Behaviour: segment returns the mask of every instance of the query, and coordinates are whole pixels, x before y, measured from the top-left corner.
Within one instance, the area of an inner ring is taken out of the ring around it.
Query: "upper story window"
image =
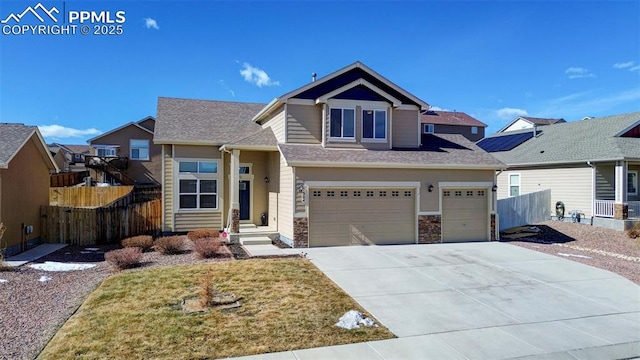
[[[330,113],[330,138],[347,139],[355,139],[355,109],[343,108],[331,108]]]
[[[149,160],[149,140],[130,139],[130,159],[139,160]]]
[[[476,126],[472,126],[471,129],[471,134],[478,134],[478,127]]]
[[[104,146],[96,149],[98,157],[116,157],[117,147],[113,146]]]
[[[434,124],[423,124],[423,133],[428,134],[433,134],[434,132]]]
[[[370,110],[364,109],[362,116],[362,138],[364,139],[385,140],[387,131],[386,110]]]

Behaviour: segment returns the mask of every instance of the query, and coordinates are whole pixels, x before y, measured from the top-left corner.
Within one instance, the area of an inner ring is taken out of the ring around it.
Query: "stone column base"
[[[624,203],[625,204],[620,204],[616,203],[615,205],[614,203],[614,219],[619,220],[624,220],[628,219],[628,204]]]
[[[491,234],[490,239],[491,241],[495,241],[497,240],[496,227],[496,214],[491,214],[491,226],[490,224],[491,230],[490,228]]]
[[[442,243],[441,230],[441,215],[418,215],[418,243],[422,244],[437,243]]]
[[[294,220],[294,231],[293,248],[304,248],[309,247],[308,230],[308,217],[295,217]]]

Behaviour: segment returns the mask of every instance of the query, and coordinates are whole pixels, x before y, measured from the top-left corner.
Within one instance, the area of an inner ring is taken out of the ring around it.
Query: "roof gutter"
[[[508,168],[514,167],[537,166],[555,165],[566,164],[584,164],[586,160],[576,160],[574,161],[558,161],[538,163],[519,163],[511,164],[507,163]],[[598,159],[592,160],[588,160],[587,163],[596,162],[608,162],[626,160],[635,160],[638,158],[632,158],[622,157],[620,158]]]
[[[307,167],[356,168],[399,168],[403,169],[407,168],[414,169],[461,169],[484,170],[499,170],[503,167],[496,165],[480,165],[458,164],[454,165],[450,164],[409,164],[387,163],[373,163],[351,162],[335,162],[313,161],[287,161],[287,166],[298,167]]]

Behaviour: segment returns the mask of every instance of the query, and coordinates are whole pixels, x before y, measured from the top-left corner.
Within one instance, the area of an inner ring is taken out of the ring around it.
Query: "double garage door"
[[[309,243],[310,247],[330,246],[416,243],[416,189],[388,188],[359,188],[355,189],[343,188],[312,188],[309,192]]]

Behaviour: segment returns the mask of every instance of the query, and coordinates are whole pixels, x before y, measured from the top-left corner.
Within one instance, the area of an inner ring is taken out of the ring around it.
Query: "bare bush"
[[[640,238],[640,224],[636,224],[634,227],[626,231],[627,236],[632,239],[636,239]]]
[[[212,281],[212,275],[210,269],[203,278],[200,285],[199,292],[199,300],[200,304],[203,308],[211,305],[215,294],[215,290]]]
[[[7,271],[12,270],[12,267],[5,262],[4,251],[5,251],[5,247],[3,246],[2,239],[6,228],[3,223],[0,223],[0,271]]]
[[[194,250],[200,258],[211,258],[216,256],[219,252],[222,245],[222,241],[217,238],[201,238],[194,241]]]
[[[119,249],[110,251],[105,254],[105,260],[113,265],[119,269],[125,269],[134,267],[138,266],[142,257],[142,249],[138,247],[126,247],[128,248]]]
[[[168,236],[166,237],[162,237],[157,239],[154,243],[154,248],[162,254],[166,255],[181,254],[184,250],[184,238],[180,236]]]
[[[198,239],[205,238],[217,238],[221,237],[219,231],[212,229],[199,229],[188,232],[187,236],[190,240],[194,241]]]
[[[146,235],[142,235],[140,236],[136,236],[124,239],[121,243],[123,247],[127,248],[130,247],[136,247],[141,248],[143,252],[151,250],[153,246],[153,240],[152,236]]]

